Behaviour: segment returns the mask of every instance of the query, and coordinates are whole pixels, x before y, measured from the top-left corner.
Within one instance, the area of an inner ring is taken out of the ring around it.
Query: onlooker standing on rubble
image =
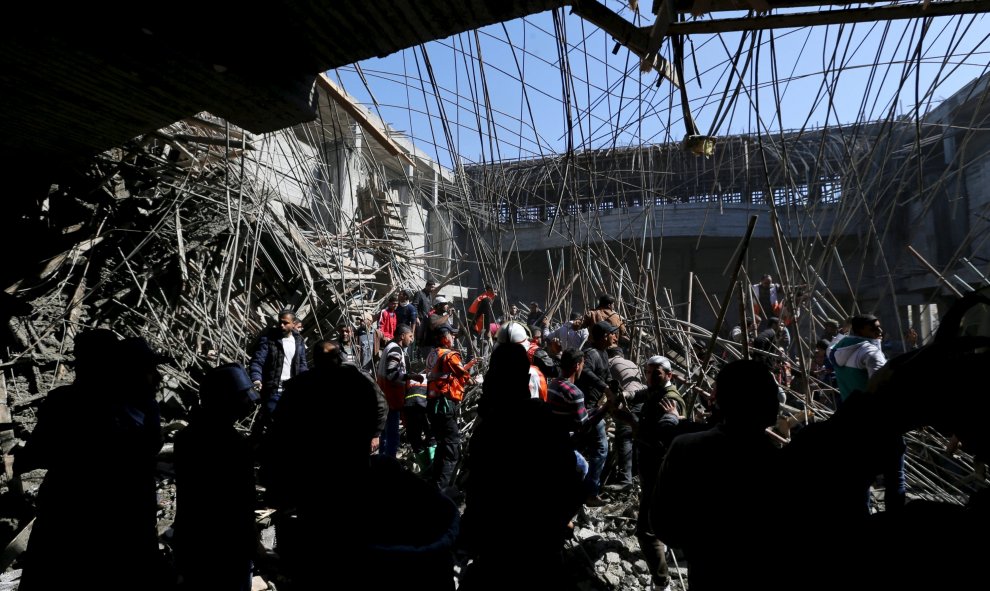
[[[602,294],[599,298],[597,307],[587,311],[582,319],[582,326],[586,327],[590,330],[593,325],[603,321],[610,324],[618,329],[618,345],[627,346],[629,342],[628,333],[623,321],[619,315],[614,309],[615,300],[610,294]]]
[[[387,410],[383,393],[366,374],[349,364],[338,364],[322,344],[314,349],[314,369],[290,380],[272,419],[263,450],[262,476],[270,505],[278,510],[277,550],[295,589],[318,589],[330,586],[356,564],[368,564],[374,542],[387,535],[376,513],[383,513],[394,524],[403,521],[384,510],[377,485],[371,481],[371,451],[377,448],[380,434],[384,428]],[[339,478],[331,487],[326,485],[328,465]],[[393,499],[409,499],[393,488],[387,488]]]
[[[685,416],[686,403],[672,383],[673,373],[670,361],[665,357],[657,355],[648,359],[645,367],[646,385],[637,389],[623,388],[629,395],[626,400],[630,408],[639,407],[640,411],[636,441],[641,489],[636,535],[639,545],[650,568],[655,589],[664,589],[670,581],[664,546],[654,533],[650,521],[651,501],[655,491],[657,475],[667,449],[677,432],[676,427]]]
[[[398,292],[398,306],[396,309],[397,324],[404,324],[414,330],[418,322],[418,313],[416,308],[410,301],[411,294],[409,290],[403,289]],[[414,353],[413,345],[411,343],[407,348],[406,353],[411,361]],[[415,332],[413,338],[415,341]]]
[[[603,397],[613,394],[608,384],[610,377],[607,350],[616,345],[618,328],[606,321],[600,321],[591,326],[591,346],[584,350],[585,361],[583,369],[578,378],[577,385],[585,394],[587,407],[592,409],[598,406]],[[588,437],[584,451],[589,464],[588,487],[588,505],[600,505],[604,502],[598,495],[601,478],[608,452],[608,440],[604,422],[599,422],[594,432]]]
[[[354,338],[353,331],[350,323],[345,320],[339,324],[337,330],[338,336],[337,343],[344,362],[360,367],[363,357],[362,347]]]
[[[416,293],[412,301],[417,313],[417,317],[416,326],[414,327],[417,346],[417,351],[421,360],[425,360],[432,345],[428,344],[431,339],[429,332],[429,320],[431,311],[433,307],[433,293],[435,286],[435,282],[431,279],[427,279],[424,288]]]
[[[780,318],[782,310],[784,297],[782,288],[779,284],[773,283],[773,277],[769,274],[764,274],[761,279],[760,283],[752,285],[754,314],[766,319],[760,325],[761,330],[767,328],[770,318]]]
[[[308,370],[306,346],[303,337],[294,329],[295,313],[284,309],[278,316],[278,327],[268,330],[260,337],[258,347],[251,360],[249,373],[255,387],[261,394],[262,407],[259,422],[264,426],[276,406],[284,389],[284,383],[291,378]]]
[[[456,335],[456,330],[453,325],[452,320],[452,310],[449,303],[443,296],[437,296],[434,303],[434,307],[430,312],[424,330],[421,350],[425,351],[423,358],[424,364],[431,351],[438,345],[438,338],[440,329],[444,327],[448,328],[452,334]]]
[[[421,382],[421,376],[409,374],[406,351],[414,338],[412,327],[400,323],[395,330],[394,337],[383,350],[377,374],[377,383],[385,395],[389,409],[380,449],[380,453],[395,459],[399,445],[399,431],[401,414],[404,407],[408,383],[411,378]]]
[[[79,332],[74,342],[76,381],[49,392],[39,411],[37,424],[25,447],[16,453],[16,473],[42,468],[48,469],[38,494],[38,510],[26,553],[20,589],[32,591],[79,588],[81,578],[112,556],[114,566],[100,573],[100,588],[118,591],[141,589],[156,591],[167,588],[168,578],[159,549],[156,525],[156,456],[161,447],[160,415],[155,396],[161,380],[157,365],[164,361],[141,337],[119,341],[114,333],[106,328]],[[79,522],[81,509],[98,517],[98,524],[80,541]],[[84,461],[88,449],[97,462]],[[99,482],[92,482],[95,469]]]
[[[485,284],[484,292],[477,296],[468,309],[472,321],[471,328],[471,334],[475,341],[477,354],[482,357],[487,357],[491,349],[492,338],[489,327],[491,323],[496,321],[493,305],[498,293],[491,284]]]
[[[253,451],[246,438],[234,428],[234,423],[248,416],[259,397],[241,364],[231,363],[212,369],[206,373],[200,384],[200,407],[193,411],[188,425],[175,437],[176,509],[174,544],[177,566],[183,581],[182,589],[192,591],[250,591],[252,578],[252,560],[263,552],[254,513],[256,492]]]
[[[361,321],[356,334],[356,339],[359,346],[361,354],[360,361],[357,365],[363,371],[369,375],[373,374],[375,370],[375,361],[379,356],[380,348],[381,334],[374,325],[374,316],[369,312],[363,312],[360,317]]]
[[[571,312],[569,320],[553,331],[548,334],[546,340],[549,343],[557,339],[562,350],[573,348],[581,349],[588,337],[588,329],[582,325],[581,317],[577,313]]]
[[[552,380],[548,386],[548,403],[555,419],[554,423],[564,432],[569,434],[571,444],[577,457],[583,481],[581,500],[591,505],[600,505],[600,498],[588,503],[588,492],[594,488],[593,476],[590,472],[587,456],[587,440],[592,437],[597,444],[598,428],[609,408],[604,405],[587,407],[585,394],[575,383],[584,368],[585,360],[584,353],[577,349],[572,348],[561,352],[560,377]]]
[[[615,467],[616,480],[604,488],[609,491],[622,492],[629,490],[633,484],[633,472],[634,456],[632,423],[625,421],[616,421],[614,435],[613,452],[616,456]],[[625,392],[642,390],[647,387],[641,382],[639,369],[634,362],[624,357],[620,347],[611,347],[607,351],[609,358],[609,370],[612,379],[618,381],[621,391]],[[628,409],[637,419],[642,407],[642,403],[630,404]]]
[[[667,544],[684,549],[688,562],[689,588],[693,591],[723,590],[739,587],[742,579],[767,576],[775,561],[757,562],[747,548],[765,549],[773,546],[780,533],[773,527],[779,511],[779,494],[782,489],[780,453],[764,430],[776,422],[778,411],[777,384],[762,362],[746,360],[729,363],[717,375],[714,395],[720,418],[716,426],[708,430],[676,437],[668,449],[658,476],[649,511],[650,523],[656,536]],[[684,511],[684,503],[688,498],[694,506],[706,508],[701,511]]]
[[[855,392],[867,393],[869,381],[886,363],[886,359],[881,349],[881,342],[884,333],[878,318],[868,313],[851,317],[851,334],[841,339],[829,350],[828,357],[834,370],[841,398],[843,403]],[[890,441],[890,449],[883,474],[885,490],[884,501],[886,510],[897,510],[904,506],[906,491],[904,464],[905,444],[902,436],[898,435]],[[867,503],[869,498],[867,488]]]
[[[556,428],[555,418],[546,404],[531,397],[528,385],[528,360],[523,346],[507,341],[496,346],[484,381],[478,420],[471,439],[461,544],[475,557],[461,582],[463,591],[520,587],[531,589],[565,589],[562,551],[565,539],[571,534],[566,526],[581,504],[581,477],[574,452],[566,431]],[[537,496],[520,494],[520,490],[534,492]],[[526,579],[525,584],[519,585],[521,572]],[[581,359],[580,352],[574,351],[574,359]]]
[[[549,319],[544,311],[540,309],[540,304],[533,300],[530,304],[530,309],[526,320],[526,324],[532,333],[533,328],[546,328],[549,322]]]
[[[378,322],[378,329],[381,334],[381,345],[383,346],[393,338],[395,329],[398,324],[398,317],[396,312],[398,305],[398,296],[392,295],[387,298],[387,306],[380,312]]]

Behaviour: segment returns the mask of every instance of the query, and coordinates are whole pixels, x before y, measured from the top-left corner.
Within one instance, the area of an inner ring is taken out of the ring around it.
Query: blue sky
[[[561,11],[569,76],[562,76],[560,49],[551,11],[465,33],[328,73],[352,94],[448,167],[455,153],[463,164],[555,154],[567,150],[681,141],[686,132],[677,90],[666,80],[657,86],[657,73],[640,74],[638,59],[623,47],[613,56],[614,41],[594,25]],[[740,44],[741,33],[690,36],[686,43],[685,78],[691,112],[701,132],[722,135],[774,130],[803,128],[914,114],[916,104],[922,113],[986,71],[990,55],[990,14],[935,18],[924,32],[921,20],[910,20],[757,32],[743,39],[744,51],[734,69],[730,61]],[[609,0],[608,6],[641,25],[653,23],[645,1],[640,15],[633,15],[624,2]],[[738,83],[747,55],[753,59]],[[427,56],[433,71],[434,87],[426,63]],[[662,50],[669,58],[671,47],[666,43]],[[444,119],[437,101],[437,93],[442,100]]]

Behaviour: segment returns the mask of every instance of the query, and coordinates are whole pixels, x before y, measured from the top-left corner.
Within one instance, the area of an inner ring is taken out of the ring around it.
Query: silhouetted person
[[[972,386],[972,373],[990,362],[990,328],[987,291],[968,293],[942,317],[934,342],[891,359],[867,381],[864,392],[850,396],[828,421],[811,424],[796,433],[784,450],[789,493],[816,506],[814,526],[793,528],[777,563],[790,566],[790,572],[781,572],[780,580],[794,581],[806,576],[809,589],[838,589],[855,579],[858,587],[896,589],[973,589],[974,576],[990,552],[990,488],[978,488],[962,506],[962,497],[941,502],[917,499],[907,502],[900,511],[867,514],[862,492],[889,459],[892,440],[909,431],[928,425],[945,434],[954,434],[977,462],[990,459],[990,432],[987,428],[990,400],[983,389]],[[841,549],[842,560],[834,560],[837,549]]]
[[[175,440],[176,508],[174,545],[178,569],[183,581],[182,589],[193,591],[247,591],[251,589],[252,559],[259,553],[260,541],[254,515],[255,501],[254,460],[251,446],[245,437],[234,428],[234,423],[248,416],[259,397],[241,364],[232,363],[209,370],[200,382],[200,407],[193,412],[188,426],[178,433]]]
[[[529,363],[525,348],[519,344],[505,343],[497,346],[491,357],[479,409],[480,417],[470,440],[463,538],[467,550],[476,554],[474,563],[462,584],[464,590],[520,588],[520,575],[525,577],[525,588],[561,589],[566,581],[561,562],[561,553],[569,521],[578,509],[583,498],[582,478],[567,432],[558,428],[548,404],[531,397],[529,389]]]
[[[458,523],[457,508],[430,485],[402,468],[391,458],[377,456],[373,463],[370,453],[385,424],[387,408],[383,393],[366,374],[350,364],[337,364],[320,346],[314,349],[314,369],[290,380],[275,413],[266,441],[264,480],[273,506],[278,509],[284,527],[277,532],[278,551],[292,579],[294,588],[305,591],[333,587],[335,583],[352,580],[356,568],[374,567],[374,583],[392,589],[404,584],[414,589],[453,589],[452,546]]]
[[[100,569],[100,589],[164,589],[166,578],[157,538],[156,455],[161,446],[160,421],[155,394],[161,379],[156,366],[162,361],[141,338],[121,341],[108,329],[82,331],[74,341],[76,381],[51,391],[39,412],[39,420],[25,448],[17,453],[16,469],[20,472],[43,467],[48,471],[39,491],[38,512],[29,543],[20,588],[28,591],[78,588],[85,573]],[[91,527],[80,529],[80,520],[91,521]]]
[[[753,548],[766,548],[771,536],[776,536],[774,510],[783,489],[778,483],[780,450],[775,447],[764,430],[776,421],[778,411],[777,384],[762,362],[749,360],[730,363],[721,370],[716,379],[715,399],[720,411],[720,422],[710,430],[675,437],[667,453],[658,476],[650,510],[650,522],[657,537],[672,546],[683,548],[689,564],[689,586],[692,591],[719,590],[737,588],[760,578],[759,569],[773,559],[754,552]],[[685,510],[685,502],[699,510]]]

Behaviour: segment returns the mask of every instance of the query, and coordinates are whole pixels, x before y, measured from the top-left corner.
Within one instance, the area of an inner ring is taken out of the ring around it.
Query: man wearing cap
[[[599,321],[591,327],[591,345],[584,350],[585,361],[584,366],[578,378],[577,385],[586,396],[586,405],[591,409],[597,407],[604,397],[614,395],[608,384],[610,377],[607,350],[616,344],[618,328],[606,321]],[[588,504],[600,504],[601,500],[598,496],[601,476],[608,453],[608,442],[604,421],[596,424],[596,430],[586,441],[585,454],[589,464],[588,487]]]
[[[453,326],[451,320],[451,313],[450,306],[445,297],[438,295],[434,301],[434,306],[429,315],[423,331],[423,336],[420,346],[420,355],[424,363],[431,352],[438,344],[438,335],[441,328],[448,328],[452,334],[456,335],[456,331]]]
[[[653,496],[658,472],[667,448],[674,437],[681,432],[678,428],[679,422],[686,414],[686,403],[672,383],[673,374],[670,360],[664,356],[656,355],[649,358],[644,368],[646,383],[645,387],[624,388],[624,394],[630,407],[641,406],[635,438],[641,488],[639,513],[636,530],[637,541],[651,570],[655,587],[662,590],[669,582],[668,566],[666,562],[664,544],[654,535],[650,522],[650,503]],[[681,423],[690,431],[691,423]]]
[[[607,322],[618,329],[618,344],[626,346],[629,342],[627,331],[621,318],[614,308],[615,299],[610,294],[602,294],[599,298],[597,307],[586,312],[582,320],[582,326],[590,327],[599,322],[603,321]]]
[[[248,415],[259,398],[243,366],[235,362],[208,370],[200,382],[200,407],[192,412],[188,426],[179,431],[175,438],[174,455],[177,508],[174,524],[174,547],[177,566],[186,586],[193,590],[222,589],[246,589],[252,574],[252,561],[262,550],[254,513],[256,490],[254,474],[254,454],[247,440],[233,425]]]

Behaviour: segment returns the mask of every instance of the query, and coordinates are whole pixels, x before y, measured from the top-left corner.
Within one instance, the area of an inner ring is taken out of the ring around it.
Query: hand
[[[253,383],[254,389],[259,392],[262,390],[263,385],[261,381],[257,380],[256,379]]]
[[[370,449],[370,453],[373,453],[377,452],[380,446],[380,437],[376,437],[371,438]]]
[[[660,406],[665,412],[667,414],[679,415],[676,402],[673,399],[664,397],[660,402]]]

